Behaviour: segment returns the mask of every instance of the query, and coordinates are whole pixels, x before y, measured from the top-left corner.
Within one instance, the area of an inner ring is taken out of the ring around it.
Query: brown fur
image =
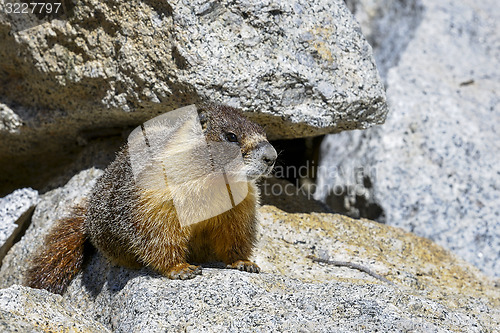
[[[44,289],[57,294],[62,294],[69,283],[81,269],[84,257],[84,245],[86,238],[83,229],[85,208],[81,207],[75,207],[72,216],[58,221],[45,240],[45,245],[43,251],[32,260],[32,264],[28,272],[27,285],[33,288]]]
[[[190,226],[189,249],[189,261],[198,263],[220,261],[229,265],[241,259],[247,259],[251,256],[252,250],[256,242],[256,225],[255,217],[257,204],[256,200],[257,190],[255,186],[249,185],[249,192],[246,198],[238,205],[233,209],[213,218]]]
[[[188,131],[184,142],[181,136],[161,147],[166,160],[175,159],[169,167],[189,176],[178,185],[169,185],[165,172],[161,173],[154,163],[144,169],[141,180],[134,177],[127,145],[123,148],[97,181],[89,198],[86,211],[80,211],[69,218],[59,221],[54,230],[48,236],[45,249],[35,260],[29,273],[28,285],[37,288],[43,288],[61,294],[82,265],[84,244],[87,239],[114,264],[132,268],[147,266],[172,279],[187,279],[201,274],[201,267],[193,264],[216,261],[223,262],[230,268],[259,273],[260,267],[248,260],[256,243],[258,194],[254,176],[268,173],[277,154],[265,138],[265,134],[261,127],[243,117],[237,110],[226,106],[206,105],[198,108],[204,135],[207,140],[236,146],[242,154],[245,163],[242,170],[252,177],[232,183],[233,189],[247,195],[233,208],[218,215],[197,223],[181,226],[174,203],[176,199],[193,198],[184,191],[208,193],[208,210],[221,204],[224,192],[226,196],[230,185],[215,186],[211,178],[196,177],[190,173],[197,170],[190,167],[200,151],[196,141],[190,139]],[[228,132],[237,136],[238,142],[228,139]],[[177,151],[179,144],[188,147],[187,152]],[[195,211],[197,202],[186,201]]]

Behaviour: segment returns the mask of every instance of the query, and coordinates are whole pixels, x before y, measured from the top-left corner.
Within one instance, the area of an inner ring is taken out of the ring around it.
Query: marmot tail
[[[76,207],[70,217],[58,220],[46,238],[44,246],[42,250],[32,261],[26,277],[26,285],[33,288],[41,289],[45,289],[53,293],[62,294],[76,274],[81,270],[84,256],[84,244],[86,243],[87,237],[84,230],[85,208],[81,207]]]

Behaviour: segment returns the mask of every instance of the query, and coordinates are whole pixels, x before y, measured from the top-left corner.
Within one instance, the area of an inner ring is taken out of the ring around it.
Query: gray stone
[[[73,307],[59,295],[52,294],[43,290],[37,290],[25,287],[15,285],[6,289],[0,289],[0,327],[2,332],[106,332],[110,332],[106,327],[99,323],[88,318],[89,317]]]
[[[18,165],[29,160],[43,165],[96,137],[119,133],[126,127],[135,126],[159,114],[197,102],[209,100],[240,107],[258,122],[265,125],[270,138],[291,138],[318,135],[383,123],[387,110],[384,91],[374,63],[371,50],[343,1],[331,0],[275,2],[271,1],[146,1],[108,2],[85,0],[67,6],[55,17],[39,18],[31,14],[10,14],[0,10],[0,90],[1,102],[12,112],[0,114],[0,158],[16,162],[0,168],[0,175],[6,179],[21,177]]]
[[[478,332],[491,328],[473,316],[443,305],[437,301],[420,296],[415,296],[388,286],[373,284],[361,284],[332,281],[320,283],[308,283],[283,276],[263,273],[258,275],[226,270],[205,268],[201,277],[186,281],[173,281],[166,278],[143,273],[135,274],[114,268],[107,268],[107,279],[94,300],[89,291],[77,283],[65,298],[80,301],[79,305],[88,313],[102,321],[109,323],[109,328],[114,332],[202,331],[213,332],[281,332],[285,331],[302,332],[319,332],[396,331],[445,332],[454,330],[472,332]]]
[[[176,46],[180,56],[191,66],[180,74],[180,79],[190,83],[200,94],[231,105],[261,112],[268,128],[268,134],[274,138],[287,138],[308,136],[345,129],[364,128],[383,122],[385,112],[383,88],[378,79],[378,75],[371,59],[371,49],[353,23],[352,17],[342,1],[302,1],[280,2],[266,1],[254,2],[242,0],[234,2],[229,6],[224,2],[214,2],[199,14],[193,16],[191,8],[172,1],[175,22],[179,22],[176,32]],[[194,6],[206,3],[206,1],[196,1]]]
[[[68,304],[62,318],[74,310],[76,321],[82,313],[86,319],[81,325],[97,321],[113,332],[203,331],[214,332],[240,331],[245,332],[296,331],[332,332],[375,331],[464,331],[471,332],[494,331],[500,323],[500,293],[494,282],[472,266],[428,240],[396,228],[365,220],[356,220],[336,214],[309,214],[287,213],[269,205],[260,209],[262,228],[254,258],[263,271],[260,275],[224,269],[215,264],[203,268],[203,274],[192,280],[169,280],[148,269],[130,270],[113,266],[98,253],[90,256],[82,273],[77,275],[62,298],[44,292],[17,287],[0,290],[0,319],[9,323],[20,316],[17,307],[3,305],[2,301],[12,304],[24,304],[24,297],[19,301],[9,301],[12,290],[35,301],[21,313],[29,319],[19,322],[27,327],[38,318],[52,318],[52,308]],[[0,272],[0,288],[22,283],[27,263],[55,219],[65,216],[72,205],[83,198],[101,172],[91,169],[77,175],[65,186],[44,195],[34,214],[33,223],[19,243],[10,251]],[[396,285],[390,285],[361,271],[312,262],[307,256],[312,254],[319,257],[358,263],[384,276]],[[305,197],[298,191],[296,196],[288,196],[279,203],[288,210],[292,201],[302,201]],[[310,202],[307,206],[321,211],[321,206]],[[273,184],[286,186],[281,180]],[[47,308],[47,315],[41,310]]]
[[[19,129],[22,125],[22,122],[19,116],[6,105],[0,102],[0,132],[18,133]]]
[[[363,33],[373,49],[378,71],[383,79],[385,80],[389,69],[398,63],[401,54],[406,48],[413,36],[414,32],[422,20],[424,9],[421,0],[345,0],[346,4],[353,14],[360,25]]]
[[[34,208],[39,201],[38,192],[29,188],[17,190],[5,197],[0,199],[0,265],[5,255],[13,243],[18,234],[24,230],[29,221],[29,217]]]
[[[495,1],[426,1],[406,1],[406,11],[416,10],[415,16],[422,15],[421,21],[407,37],[406,47],[398,49],[400,53],[387,72],[387,98],[391,110],[385,125],[362,132],[343,133],[327,137],[322,146],[323,158],[316,197],[349,214],[367,216],[368,206],[379,207],[378,219],[431,239],[476,265],[489,275],[500,276],[500,166],[498,162],[500,121],[500,14]],[[401,19],[385,17],[382,21],[371,25],[387,24],[385,29],[399,29],[391,23]],[[378,58],[388,52],[383,45],[378,45]]]

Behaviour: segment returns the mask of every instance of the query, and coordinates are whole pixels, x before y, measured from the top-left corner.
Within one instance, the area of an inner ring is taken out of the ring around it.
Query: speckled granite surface
[[[411,7],[421,19],[412,32],[405,48],[399,49],[398,62],[392,64],[386,78],[388,99],[390,110],[386,124],[378,128],[362,132],[343,133],[327,137],[323,144],[324,159],[322,165],[327,171],[332,168],[343,169],[350,175],[357,168],[362,167],[370,181],[357,180],[335,172],[329,177],[325,171],[320,178],[321,192],[316,196],[329,202],[335,201],[352,213],[369,201],[376,202],[385,211],[381,220],[429,238],[481,268],[486,274],[500,276],[500,120],[500,14],[495,1],[430,1],[424,0]],[[355,184],[362,195],[341,197],[342,202],[328,194],[334,184]],[[388,25],[390,20],[382,18]]]
[[[72,306],[59,295],[52,294],[43,290],[35,290],[30,288],[19,286],[13,286],[7,289],[0,289],[0,328],[3,333],[18,332],[96,332],[103,333],[110,332],[105,326],[91,319],[86,315]]]
[[[10,194],[0,199],[0,263],[3,258],[7,250],[12,246],[12,242],[17,234],[22,229],[22,225],[25,223],[30,212],[32,212],[34,207],[38,202],[39,199],[37,191],[30,188],[25,188],[17,190]]]

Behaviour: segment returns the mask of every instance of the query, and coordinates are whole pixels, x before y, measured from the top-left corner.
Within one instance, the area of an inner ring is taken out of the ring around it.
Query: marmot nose
[[[265,143],[262,147],[262,158],[263,162],[269,166],[273,166],[275,162],[277,157],[277,153],[273,146],[267,142],[265,142]]]

